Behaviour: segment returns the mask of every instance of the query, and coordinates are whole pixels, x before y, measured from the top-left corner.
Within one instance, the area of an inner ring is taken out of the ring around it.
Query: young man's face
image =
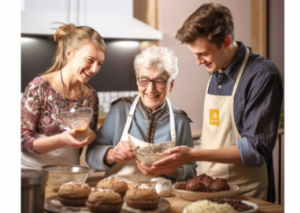
[[[214,73],[225,66],[226,64],[226,55],[224,52],[224,45],[222,45],[220,49],[214,44],[208,42],[206,38],[200,37],[198,37],[195,41],[187,44],[189,49],[191,50],[191,52],[195,54],[197,65],[204,65],[208,73]]]

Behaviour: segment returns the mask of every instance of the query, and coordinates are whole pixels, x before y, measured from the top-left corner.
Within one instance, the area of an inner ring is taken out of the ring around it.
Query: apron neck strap
[[[247,46],[246,49],[246,53],[243,61],[241,66],[237,77],[235,83],[232,94],[235,94],[235,92],[237,88],[239,81],[244,71],[244,69],[247,63],[249,56],[249,50]],[[206,93],[208,93],[209,86],[211,81],[212,75],[213,74],[210,74],[208,82],[206,88]]]
[[[129,129],[131,125],[131,124],[134,114],[138,101],[140,97],[140,94],[138,94],[134,100],[134,102],[133,102],[129,112],[127,120],[124,128],[123,131],[121,139],[121,141],[128,140],[127,134],[128,134]]]
[[[168,97],[166,97],[167,103],[169,107],[169,111],[170,119],[169,117],[170,123],[170,127],[172,142],[175,142],[176,144],[176,134],[175,123],[173,110],[171,104],[171,103]]]
[[[249,50],[246,46],[246,53],[242,64],[240,68],[240,70],[236,79],[232,93],[233,94],[235,94],[237,87],[239,83],[241,77],[244,71],[244,69],[247,63],[249,56]]]
[[[131,126],[132,118],[133,120],[135,110],[139,99],[140,98],[140,94],[138,94],[136,98],[135,98],[133,103],[130,109],[126,123],[122,134],[121,141],[126,140],[128,140],[127,134],[128,134],[130,126]],[[176,143],[176,136],[175,123],[173,109],[172,109],[170,101],[168,97],[166,97],[167,103],[169,108],[170,120],[170,128],[172,141]]]

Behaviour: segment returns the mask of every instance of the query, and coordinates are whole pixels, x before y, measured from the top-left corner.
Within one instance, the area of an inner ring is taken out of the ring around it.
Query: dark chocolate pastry
[[[181,190],[185,190],[186,188],[186,183],[182,183],[178,185],[177,188],[177,189]]]
[[[198,180],[194,179],[191,179],[187,181],[186,186],[186,190],[196,192],[206,192],[207,190],[204,184]]]
[[[214,179],[210,176],[209,176],[204,173],[200,175],[195,178],[196,179],[200,181],[200,182],[204,184],[207,189],[207,191],[211,191],[208,189],[210,189],[211,183],[212,183]]]
[[[177,186],[177,189],[181,190],[185,190],[195,192],[211,192],[228,191],[231,189],[230,188],[227,181],[226,180],[222,178],[218,178],[214,179],[210,176],[209,176],[204,173],[198,176],[193,179],[189,179],[186,183],[182,183]]]
[[[225,179],[221,178],[217,178],[214,180],[213,181],[210,186],[211,191],[214,192],[225,191],[229,191],[230,189],[230,188],[227,181]]]

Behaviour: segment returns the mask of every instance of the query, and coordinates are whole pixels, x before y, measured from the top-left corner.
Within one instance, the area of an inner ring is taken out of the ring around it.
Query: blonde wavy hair
[[[52,65],[47,71],[41,74],[46,74],[62,69],[67,63],[67,59],[65,53],[66,48],[69,47],[73,50],[76,51],[89,42],[93,42],[98,48],[100,50],[107,56],[107,48],[104,41],[102,37],[97,31],[90,27],[86,26],[76,26],[72,24],[64,24],[58,28],[53,36],[53,40],[57,43],[56,52],[53,61],[54,61]]]

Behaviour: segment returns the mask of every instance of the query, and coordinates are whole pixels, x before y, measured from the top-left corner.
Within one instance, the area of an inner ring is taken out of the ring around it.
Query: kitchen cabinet
[[[56,28],[60,26],[60,24],[50,24],[54,22],[69,23],[73,23],[76,25],[86,25],[91,27],[98,31],[104,38],[119,39],[157,40],[162,39],[162,32],[161,32],[138,20],[133,17],[133,0],[52,0],[22,0],[21,23],[21,33],[24,35],[53,35]]]
[[[50,24],[54,22],[68,23],[68,0],[22,0],[21,21],[21,33],[27,35],[53,35],[55,29],[50,28],[55,28],[60,25],[56,25]]]

